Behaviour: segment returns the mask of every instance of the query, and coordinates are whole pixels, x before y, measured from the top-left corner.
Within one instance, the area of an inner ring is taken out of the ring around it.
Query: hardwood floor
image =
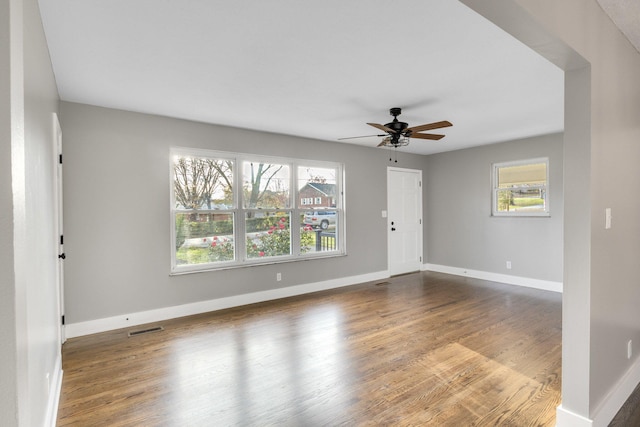
[[[64,374],[57,426],[320,426],[325,425],[554,426],[556,406],[560,403],[561,356],[561,294],[424,271],[387,280],[162,322],[163,331],[128,337],[126,329],[71,339],[63,347]]]
[[[609,427],[627,427],[640,426],[640,383],[632,393],[615,416],[609,425]]]

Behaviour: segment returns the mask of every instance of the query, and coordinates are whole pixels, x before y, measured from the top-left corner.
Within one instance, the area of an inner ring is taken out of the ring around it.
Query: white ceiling
[[[640,52],[640,0],[597,0],[602,8],[608,15],[614,23],[630,41],[636,50]]]
[[[414,140],[403,150],[423,155],[563,130],[563,71],[455,0],[371,0],[366,2],[279,0],[184,0],[39,0],[60,96],[63,100],[213,123],[327,140],[379,133],[366,122],[390,122],[389,107],[403,107],[401,118],[411,126],[448,119],[455,126],[441,130],[447,136],[438,142]],[[347,141],[374,147],[382,138],[365,138]]]

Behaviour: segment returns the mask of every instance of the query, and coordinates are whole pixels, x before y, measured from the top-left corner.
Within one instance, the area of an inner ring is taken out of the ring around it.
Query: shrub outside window
[[[548,158],[537,158],[522,161],[498,163],[493,165],[492,181],[493,185],[492,200],[492,215],[497,216],[549,216],[548,189]]]
[[[172,274],[295,260],[312,257],[343,255],[344,251],[342,223],[343,214],[342,197],[343,166],[336,163],[266,157],[206,150],[176,149],[171,150]],[[324,197],[331,202],[327,207],[313,204]]]

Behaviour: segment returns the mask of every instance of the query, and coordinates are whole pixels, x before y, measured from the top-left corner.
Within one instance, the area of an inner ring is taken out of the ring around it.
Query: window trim
[[[493,163],[491,169],[491,215],[497,217],[550,217],[550,185],[549,180],[550,162],[548,157],[538,157],[534,158],[512,161]],[[499,189],[498,174],[499,169],[507,167],[530,165],[544,163],[546,167],[545,185],[529,187],[513,187],[516,188],[540,188],[544,190],[545,195],[544,202],[545,210],[536,212],[522,211],[511,211],[503,212],[497,210],[498,193]]]
[[[170,246],[171,256],[170,275],[175,275],[281,263],[342,256],[346,256],[345,197],[345,170],[344,163],[261,155],[257,154],[228,152],[215,150],[180,147],[171,147],[169,162],[170,220]],[[176,213],[194,212],[176,208],[174,181],[174,156],[205,157],[220,160],[229,160],[233,162],[233,208],[224,210],[216,209],[199,209],[194,211],[205,214],[232,214],[234,223],[235,256],[233,261],[213,262],[197,264],[178,265],[175,246],[176,238]],[[243,185],[243,165],[244,161],[281,164],[289,166],[289,207],[268,209],[245,208],[242,191]],[[258,210],[264,212],[288,212],[290,225],[291,254],[257,259],[248,257],[245,244],[246,234],[245,216],[247,212]],[[300,249],[300,233],[301,219],[305,211],[324,209],[336,210],[337,215],[336,221],[339,225],[336,231],[338,249],[330,251],[302,253]],[[313,208],[300,202],[300,195],[298,185],[298,167],[316,167],[336,170],[336,206],[331,208]]]

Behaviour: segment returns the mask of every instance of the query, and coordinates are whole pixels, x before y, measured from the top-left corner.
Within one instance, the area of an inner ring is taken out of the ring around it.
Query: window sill
[[[178,268],[170,271],[169,276],[179,276],[189,274],[210,272],[246,268],[269,265],[290,263],[295,262],[303,262],[321,259],[344,257],[348,254],[341,252],[335,252],[327,255],[305,256],[294,258],[271,259],[267,261],[246,262],[242,264],[231,264],[216,266],[208,265],[200,267],[190,266],[191,267]]]
[[[492,217],[501,218],[537,218],[535,217],[542,218],[547,218],[551,217],[551,213],[507,213],[503,214],[497,213],[492,213],[491,215]]]

